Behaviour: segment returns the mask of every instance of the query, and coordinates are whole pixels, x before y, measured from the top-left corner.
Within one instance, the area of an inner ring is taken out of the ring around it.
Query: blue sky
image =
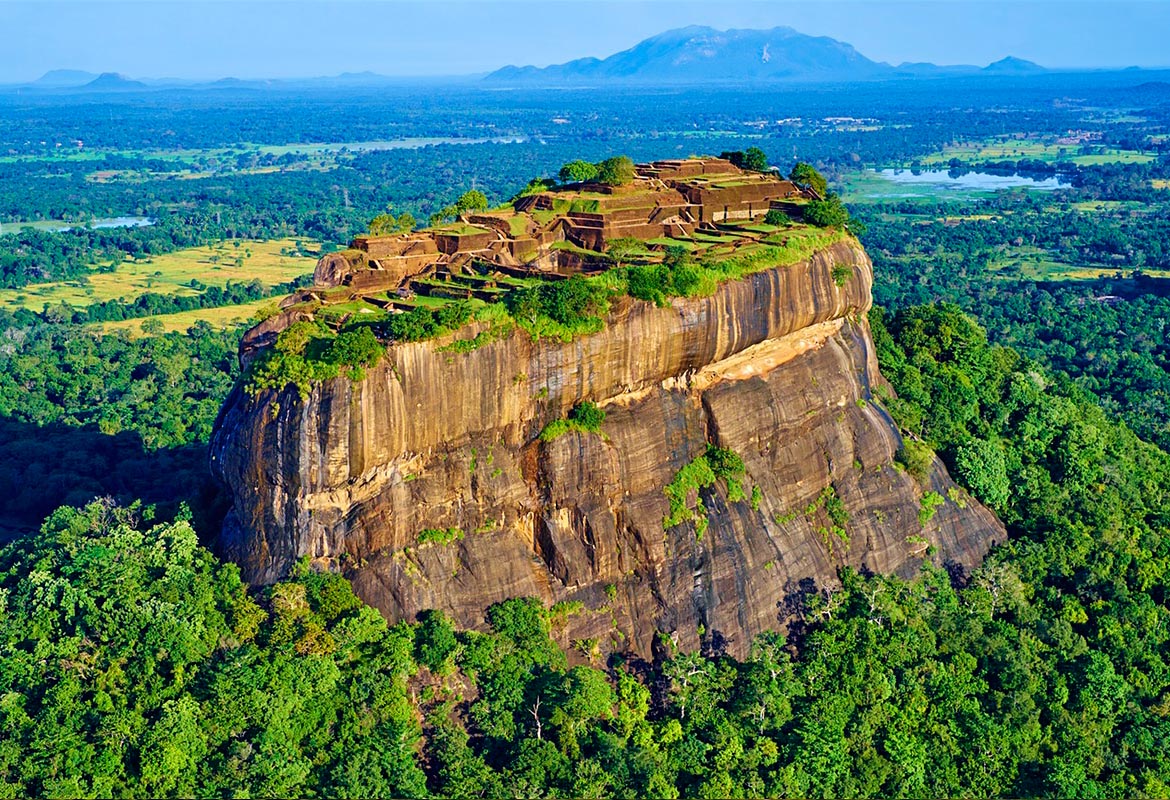
[[[985,64],[1010,54],[1054,67],[1170,66],[1170,0],[1103,0],[1096,2],[1053,0],[827,0],[714,1],[648,0],[637,2],[584,2],[580,0],[540,0],[441,2],[338,0],[331,2],[238,2],[234,0],[106,2],[99,0],[15,2],[0,0],[0,83],[30,80],[55,67],[120,72],[136,77],[220,78],[305,77],[368,70],[389,75],[463,74],[487,71],[509,63],[546,65],[588,55],[606,56],[663,30],[694,24],[755,29],[787,24],[805,33],[841,38],[875,61]]]

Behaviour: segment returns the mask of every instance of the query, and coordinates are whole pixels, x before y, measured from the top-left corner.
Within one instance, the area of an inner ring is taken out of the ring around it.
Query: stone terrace
[[[748,172],[718,157],[654,161],[636,166],[634,179],[626,185],[572,184],[516,198],[511,204],[488,211],[467,213],[455,222],[405,234],[355,237],[349,249],[324,256],[316,267],[313,287],[284,299],[279,327],[298,315],[329,316],[331,308],[339,313],[393,313],[414,307],[415,297],[491,300],[516,282],[539,278],[556,280],[578,272],[598,272],[611,266],[604,252],[609,242],[623,237],[641,240],[653,251],[675,244],[724,256],[769,235],[752,229],[772,207],[797,216],[805,196],[796,185],[771,173]]]

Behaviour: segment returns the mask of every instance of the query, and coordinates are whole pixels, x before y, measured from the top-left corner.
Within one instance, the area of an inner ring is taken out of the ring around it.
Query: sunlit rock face
[[[253,399],[237,388],[222,410],[211,445],[212,469],[228,488],[232,503],[218,546],[253,584],[280,580],[300,556],[348,575],[359,595],[391,619],[412,618],[422,609],[441,608],[466,627],[482,627],[487,606],[514,595],[583,604],[557,630],[565,640],[596,639],[600,647],[651,656],[659,631],[691,650],[703,644],[743,656],[755,634],[784,625],[800,592],[833,586],[842,565],[883,573],[914,574],[925,560],[970,568],[1005,534],[993,514],[956,487],[936,460],[924,485],[893,464],[900,436],[870,390],[881,381],[865,316],[871,301],[872,264],[858,244],[848,239],[795,266],[767,270],[720,286],[712,297],[674,300],[667,308],[627,298],[614,303],[603,331],[568,342],[532,338],[521,331],[464,354],[439,349],[451,338],[393,346],[361,382],[342,378],[317,385],[303,402],[292,388]],[[710,444],[734,450],[746,464],[743,498],[732,500],[723,481],[690,495],[689,504],[705,506],[706,527],[696,520],[664,529],[669,504],[663,488]],[[572,432],[543,443],[539,431],[586,399],[607,411],[599,434]],[[924,525],[919,520],[923,494],[934,491],[946,500]],[[828,515],[827,486],[848,512],[843,533]],[[419,542],[422,531],[452,529],[451,541]],[[841,264],[852,268],[852,277],[840,287],[831,274]]]

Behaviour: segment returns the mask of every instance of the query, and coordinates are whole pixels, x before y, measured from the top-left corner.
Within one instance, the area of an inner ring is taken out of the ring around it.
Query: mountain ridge
[[[583,80],[638,80],[651,81],[667,79],[700,80],[825,78],[880,77],[893,71],[889,66],[868,59],[850,45],[828,37],[807,36],[789,27],[777,27],[769,30],[737,29],[721,31],[705,26],[689,26],[666,31],[603,59],[585,58],[543,68],[508,66],[489,74],[486,80],[499,82],[537,80],[572,82]]]
[[[509,85],[552,85],[606,83],[648,83],[675,84],[742,81],[767,82],[861,81],[931,77],[1028,77],[1051,71],[1032,61],[1010,55],[982,67],[975,65],[940,65],[929,62],[903,62],[896,65],[870,59],[852,45],[832,37],[807,35],[785,25],[767,29],[717,29],[707,26],[692,25],[665,31],[647,38],[626,49],[604,57],[588,56],[542,67],[530,65],[506,65],[484,75],[394,77],[369,70],[300,78],[241,78],[226,76],[213,80],[170,78],[131,78],[116,72],[93,73],[70,69],[52,69],[34,81],[3,87],[63,92],[86,91],[154,91],[164,89],[218,90],[227,89],[368,88],[413,81],[426,82],[442,79]]]
[[[791,81],[869,80],[904,77],[974,75],[1025,75],[1048,71],[1042,66],[1010,55],[983,68],[971,65],[942,66],[927,62],[906,62],[896,66],[868,58],[850,44],[830,37],[805,35],[786,25],[769,29],[730,29],[722,31],[706,26],[688,26],[652,36],[627,49],[604,58],[586,57],[544,67],[508,65],[489,74],[484,80],[495,83],[682,82],[734,81],[738,80]]]

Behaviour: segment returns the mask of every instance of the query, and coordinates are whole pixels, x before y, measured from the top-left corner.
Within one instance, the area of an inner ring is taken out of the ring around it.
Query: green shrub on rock
[[[598,433],[606,416],[606,412],[590,401],[584,401],[573,408],[569,413],[568,418],[554,420],[546,425],[539,436],[542,441],[549,442],[570,431],[574,431]]]

